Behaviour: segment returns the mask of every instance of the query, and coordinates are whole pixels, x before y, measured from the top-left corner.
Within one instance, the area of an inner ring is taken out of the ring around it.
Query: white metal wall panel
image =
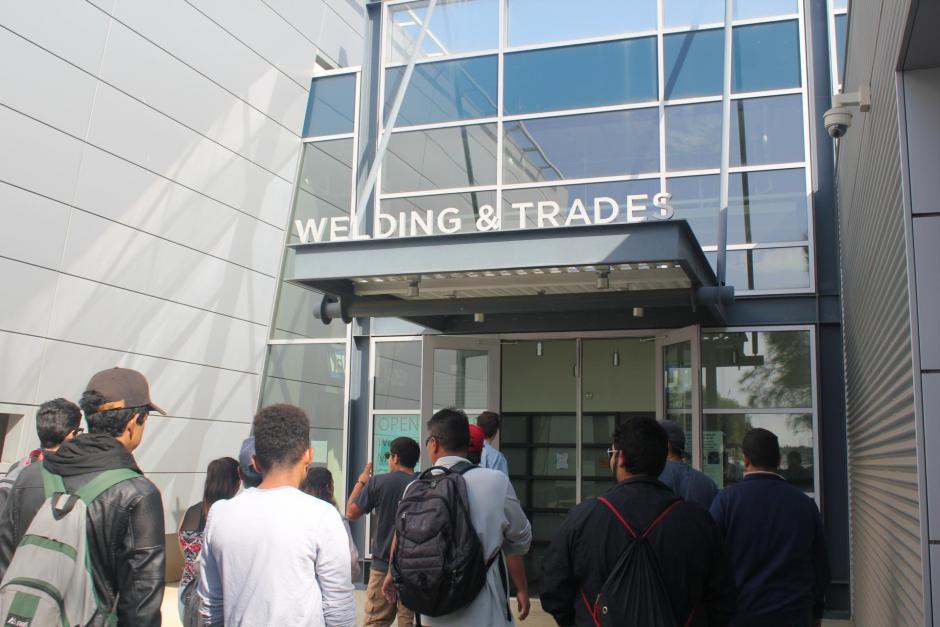
[[[876,0],[853,0],[850,22],[846,92],[871,81],[872,105],[870,114],[855,114],[854,124],[839,146],[838,181],[842,275],[852,539],[854,613],[857,625],[923,625],[923,582],[916,423],[905,227],[895,75],[909,2],[882,3]]]
[[[0,255],[10,259],[14,259],[52,269],[57,269],[61,258],[68,227],[70,209],[65,205],[13,186],[0,182]],[[43,247],[35,244],[40,241],[44,242]]]

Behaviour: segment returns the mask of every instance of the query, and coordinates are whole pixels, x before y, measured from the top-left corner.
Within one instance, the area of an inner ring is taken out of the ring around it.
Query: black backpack
[[[482,546],[471,521],[466,485],[462,475],[476,466],[465,461],[448,468],[436,466],[425,470],[409,487],[397,510],[395,527],[397,540],[391,566],[394,583],[402,604],[418,614],[434,617],[448,614],[468,605],[476,598],[485,584],[487,573],[500,552],[488,560],[484,558]]]
[[[659,560],[648,540],[651,533],[683,500],[678,499],[670,504],[651,524],[642,534],[637,534],[616,508],[605,497],[598,497],[599,501],[611,511],[634,539],[623,551],[601,588],[592,605],[582,589],[582,598],[596,626],[639,627],[679,627],[663,577]],[[692,624],[695,613],[694,609],[685,623],[686,627]]]

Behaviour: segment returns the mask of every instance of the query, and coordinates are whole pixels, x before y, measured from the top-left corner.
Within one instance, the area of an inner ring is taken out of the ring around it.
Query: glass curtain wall
[[[688,220],[708,256],[715,261],[719,184],[724,0],[587,0],[574,4],[560,0],[439,0],[431,16],[381,171],[376,229],[388,231],[387,216],[455,209],[455,231],[474,231],[474,222],[500,208],[500,229],[571,225],[584,222],[547,219],[535,210],[543,202],[546,214],[557,208],[563,218],[576,203],[592,209],[596,198],[612,198],[623,204],[630,195],[671,193],[677,217]],[[814,287],[809,191],[807,115],[802,3],[795,0],[736,0],[734,12],[728,277],[739,292],[810,292]],[[427,0],[386,3],[383,89],[384,111],[387,117],[427,13]],[[410,224],[395,234],[422,235],[421,229]]]
[[[842,91],[842,78],[846,47],[846,38],[848,15],[848,0],[828,0],[830,21],[829,32],[830,44],[831,74],[833,93]]]
[[[322,296],[319,292],[285,281],[295,273],[293,248],[285,247],[260,400],[260,406],[287,402],[305,409],[311,424],[310,440],[314,453],[314,464],[327,467],[332,473],[338,501],[344,500],[347,409],[345,400],[348,360],[347,326],[338,320],[326,325],[312,315]],[[327,217],[351,215],[353,208],[355,169],[354,164],[358,73],[335,74],[313,79],[303,131],[304,139],[297,182],[290,219],[286,225],[286,244],[301,241],[294,222]]]

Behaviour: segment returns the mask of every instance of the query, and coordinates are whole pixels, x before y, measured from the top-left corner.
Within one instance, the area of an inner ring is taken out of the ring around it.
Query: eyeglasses
[[[386,453],[385,451],[384,458],[387,460],[394,454],[388,450]]]
[[[615,454],[621,452],[617,449],[613,448],[609,448],[608,450],[607,448],[607,454],[609,458],[613,458]]]
[[[71,434],[74,436],[78,436],[79,435],[84,431],[84,427],[78,427],[73,430],[72,430]]]

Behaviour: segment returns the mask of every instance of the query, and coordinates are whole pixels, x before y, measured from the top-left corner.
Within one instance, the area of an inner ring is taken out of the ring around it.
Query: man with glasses
[[[36,414],[36,429],[41,447],[31,451],[24,459],[14,463],[8,470],[6,475],[0,479],[0,512],[2,512],[12,487],[23,470],[31,464],[42,460],[44,455],[58,450],[61,444],[81,433],[81,410],[77,405],[63,398],[58,398],[41,404]]]
[[[43,468],[61,477],[67,490],[73,492],[108,470],[128,470],[136,475],[108,488],[88,506],[88,551],[94,577],[96,595],[103,607],[116,607],[118,625],[132,625],[136,627],[158,627],[161,623],[165,570],[165,540],[163,508],[159,489],[139,470],[132,453],[141,444],[149,412],[166,413],[150,400],[149,383],[140,372],[124,368],[113,368],[95,374],[89,382],[79,404],[84,412],[89,432],[66,441],[56,451],[45,454],[43,462],[26,467],[14,486],[0,521],[0,579],[5,574],[16,548],[45,499]]]
[[[380,625],[384,627],[391,625],[397,615],[399,627],[412,627],[414,623],[414,614],[402,605],[389,603],[382,593],[382,585],[389,566],[389,557],[397,508],[405,489],[414,479],[414,469],[420,457],[420,451],[417,441],[407,437],[400,437],[392,441],[385,455],[389,469],[388,473],[372,476],[372,463],[367,464],[353,488],[346,505],[346,516],[349,521],[356,520],[368,513],[375,512],[373,557],[368,582],[364,625]]]
[[[611,471],[616,483],[603,497],[587,499],[570,511],[544,556],[540,589],[542,606],[562,626],[594,626],[602,617],[598,615],[597,600],[605,583],[621,558],[634,544],[634,533],[648,538],[676,624],[720,626],[729,624],[735,605],[735,588],[732,572],[725,556],[720,531],[706,511],[700,507],[683,501],[657,479],[665,466],[667,454],[667,432],[653,418],[636,416],[629,418],[614,431],[609,451]],[[649,580],[621,580],[632,592],[623,598],[649,598]]]

